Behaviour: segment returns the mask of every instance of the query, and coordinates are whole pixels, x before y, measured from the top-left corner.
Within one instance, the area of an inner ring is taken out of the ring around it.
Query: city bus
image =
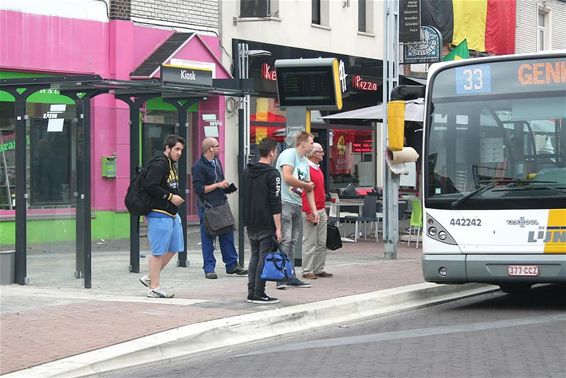
[[[523,55],[496,56],[439,63],[430,66],[425,98],[425,116],[423,134],[422,198],[423,204],[423,246],[422,269],[426,281],[440,283],[460,283],[473,282],[499,285],[505,293],[525,292],[535,283],[566,283],[566,51]]]

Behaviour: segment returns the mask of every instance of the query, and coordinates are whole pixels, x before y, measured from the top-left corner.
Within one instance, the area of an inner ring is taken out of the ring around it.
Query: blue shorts
[[[150,212],[146,217],[148,224],[148,238],[152,251],[152,255],[157,256],[163,255],[167,252],[171,252],[175,253],[184,251],[184,242],[181,219],[178,214],[173,218],[169,216],[155,212]]]

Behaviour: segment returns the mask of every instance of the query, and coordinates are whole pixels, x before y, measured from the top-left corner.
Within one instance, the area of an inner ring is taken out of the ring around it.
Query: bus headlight
[[[430,214],[426,214],[426,231],[423,231],[424,235],[431,240],[451,245],[458,245],[454,239],[451,235],[442,224],[434,219]]]

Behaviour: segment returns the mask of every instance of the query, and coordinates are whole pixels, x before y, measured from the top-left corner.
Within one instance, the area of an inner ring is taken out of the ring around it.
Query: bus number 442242
[[[465,227],[474,226],[478,227],[481,226],[481,219],[477,218],[452,218],[450,221],[450,225],[453,226],[463,226]]]

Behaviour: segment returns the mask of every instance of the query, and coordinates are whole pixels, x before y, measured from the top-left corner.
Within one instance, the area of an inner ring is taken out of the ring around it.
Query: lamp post
[[[243,181],[243,173],[250,156],[250,95],[246,94],[240,104],[238,120],[239,128],[238,168],[239,186],[241,189]],[[237,74],[240,81],[249,79],[249,58],[255,56],[270,56],[271,52],[264,50],[249,50],[248,43],[238,43],[238,67]],[[240,189],[239,194],[238,229],[238,241],[239,263],[242,267],[244,263],[244,228],[243,209],[244,205],[243,200],[243,193]]]
[[[270,56],[271,52],[264,50],[249,50],[249,47],[247,43],[238,43],[239,57],[239,68],[238,77],[241,79],[249,79],[249,61],[250,57],[259,56]],[[247,164],[250,153],[250,95],[246,94],[241,105],[244,111],[244,121],[243,125],[239,125],[244,128],[244,151],[245,161]]]

